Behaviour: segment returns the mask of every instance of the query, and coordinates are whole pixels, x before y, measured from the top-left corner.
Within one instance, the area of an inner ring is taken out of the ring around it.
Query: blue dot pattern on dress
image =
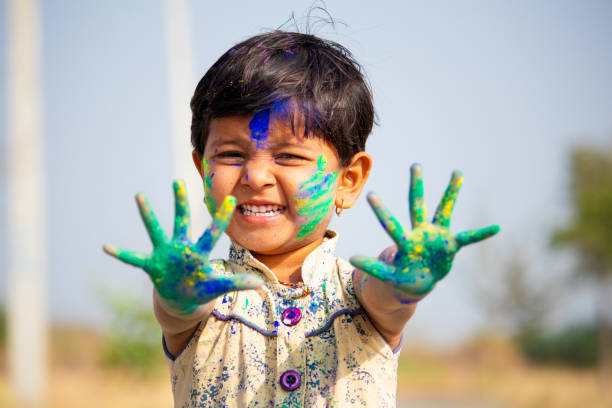
[[[351,407],[395,407],[397,357],[366,316],[356,299],[352,283],[353,267],[347,262],[333,256],[338,234],[328,230],[326,240],[306,258],[302,270],[303,281],[312,291],[305,297],[302,289],[283,286],[269,269],[254,258],[249,251],[233,242],[228,261],[214,261],[217,273],[228,275],[236,273],[255,273],[266,279],[263,289],[228,293],[217,299],[211,316],[200,325],[183,351],[173,360],[169,361],[175,403],[175,407]],[[280,383],[281,375],[289,370],[300,374],[301,385],[293,391],[284,390]],[[283,311],[293,306],[303,312],[300,321],[291,327],[281,324]]]

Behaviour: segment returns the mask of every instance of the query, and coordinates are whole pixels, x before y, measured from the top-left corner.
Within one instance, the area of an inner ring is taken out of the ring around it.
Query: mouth
[[[259,205],[247,204],[239,204],[239,209],[242,214],[246,216],[267,217],[271,217],[282,214],[286,210],[286,206],[274,204]]]

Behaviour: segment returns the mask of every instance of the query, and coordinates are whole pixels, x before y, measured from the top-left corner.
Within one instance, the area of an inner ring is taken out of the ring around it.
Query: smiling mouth
[[[268,217],[278,215],[285,211],[286,207],[281,205],[253,205],[243,204],[238,207],[243,215],[254,216]]]

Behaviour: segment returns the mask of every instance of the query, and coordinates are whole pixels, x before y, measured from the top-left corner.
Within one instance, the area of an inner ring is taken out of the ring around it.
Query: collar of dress
[[[302,266],[302,279],[305,285],[311,288],[319,286],[323,282],[324,278],[332,269],[335,263],[334,251],[338,241],[338,233],[331,230],[326,230],[324,237],[323,242],[317,247],[306,257]],[[242,267],[250,268],[259,273],[266,279],[278,283],[278,279],[274,273],[265,265],[255,258],[248,250],[232,240],[231,243],[229,257],[230,262]]]

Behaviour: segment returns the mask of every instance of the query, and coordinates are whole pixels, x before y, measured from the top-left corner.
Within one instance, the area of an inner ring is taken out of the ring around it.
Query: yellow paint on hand
[[[452,214],[452,210],[454,205],[454,200],[450,200],[446,202],[444,207],[442,210],[443,217],[450,218]]]

